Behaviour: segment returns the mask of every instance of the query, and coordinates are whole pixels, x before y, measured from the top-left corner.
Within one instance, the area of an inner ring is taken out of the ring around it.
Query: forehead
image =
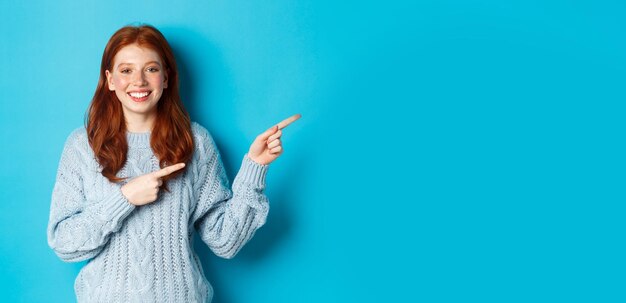
[[[114,58],[114,66],[125,63],[130,64],[142,65],[147,62],[156,61],[160,63],[163,62],[157,52],[149,48],[141,47],[136,44],[132,44],[124,47],[120,49],[117,53]]]

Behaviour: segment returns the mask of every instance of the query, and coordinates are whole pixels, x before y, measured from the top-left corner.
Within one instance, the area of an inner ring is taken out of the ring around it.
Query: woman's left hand
[[[255,141],[252,144],[248,153],[250,159],[260,164],[266,165],[269,164],[278,158],[283,153],[282,143],[280,139],[282,133],[282,129],[300,118],[301,114],[296,114],[284,120],[267,130],[263,133],[256,137]]]

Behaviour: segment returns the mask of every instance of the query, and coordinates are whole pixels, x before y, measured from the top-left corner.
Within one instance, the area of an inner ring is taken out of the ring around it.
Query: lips
[[[131,92],[127,93],[131,98],[133,101],[138,102],[142,102],[147,100],[149,95],[151,94],[151,91],[134,91],[136,92]]]

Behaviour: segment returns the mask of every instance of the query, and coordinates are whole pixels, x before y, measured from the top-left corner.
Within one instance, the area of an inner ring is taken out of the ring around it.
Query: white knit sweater
[[[84,127],[77,128],[68,136],[61,156],[51,201],[50,215],[47,233],[49,245],[62,260],[69,262],[89,260],[77,276],[74,286],[78,302],[210,302],[214,291],[204,276],[200,262],[193,249],[192,238],[194,229],[214,253],[225,258],[232,258],[265,222],[270,204],[264,193],[266,174],[269,166],[254,162],[245,154],[231,191],[218,150],[210,133],[196,122],[191,122],[195,146],[193,157],[184,169],[184,173],[168,182],[169,193],[161,189],[158,200],[150,204],[138,207],[129,203],[120,190],[121,186],[134,177],[160,169],[158,162],[150,147],[150,133],[126,133],[129,147],[126,164],[116,175],[129,178],[121,183],[112,183],[101,174],[102,169],[89,145]]]

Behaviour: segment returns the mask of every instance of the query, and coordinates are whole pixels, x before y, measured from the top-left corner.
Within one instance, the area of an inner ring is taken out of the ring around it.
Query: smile
[[[127,94],[130,96],[133,101],[140,102],[147,100],[148,94],[149,96],[151,92],[131,92]]]

